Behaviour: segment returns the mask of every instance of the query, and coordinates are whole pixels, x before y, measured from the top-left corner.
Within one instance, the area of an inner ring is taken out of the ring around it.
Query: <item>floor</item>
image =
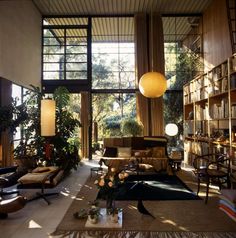
[[[8,219],[4,220],[0,220],[0,237],[9,238],[22,238],[29,237],[38,238],[50,237],[50,233],[54,231],[58,224],[62,219],[65,213],[78,192],[90,174],[90,168],[97,165],[94,161],[91,162],[86,160],[85,159],[77,171],[73,171],[69,177],[68,177],[57,186],[57,190],[61,193],[59,196],[49,198],[52,203],[49,205],[42,199],[33,201],[27,204],[24,208],[17,212],[9,214]],[[186,173],[190,168],[186,166],[183,166],[181,171],[177,174],[183,178],[188,185],[189,186],[196,191],[196,186],[192,178],[192,173]],[[212,187],[209,200],[212,196],[217,196],[218,192]],[[31,196],[33,191],[29,191],[25,192],[25,190],[21,192],[27,196]],[[200,196],[206,194],[200,193]]]

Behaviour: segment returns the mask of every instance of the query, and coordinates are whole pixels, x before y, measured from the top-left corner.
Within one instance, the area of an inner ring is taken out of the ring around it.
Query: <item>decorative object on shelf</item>
[[[115,199],[117,195],[118,191],[118,187],[122,184],[123,184],[128,175],[126,172],[123,172],[117,173],[115,169],[113,168],[110,169],[112,170],[108,172],[108,173],[101,176],[100,179],[95,181],[94,184],[96,184],[100,190],[101,195],[105,200],[106,198],[106,204],[107,214],[112,214],[115,210]]]

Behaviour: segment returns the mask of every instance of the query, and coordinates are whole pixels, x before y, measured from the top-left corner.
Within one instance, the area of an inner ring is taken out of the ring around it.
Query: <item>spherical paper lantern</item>
[[[173,136],[177,135],[178,131],[178,129],[177,125],[173,123],[170,123],[166,125],[165,129],[165,133],[169,136]]]
[[[161,73],[155,72],[147,72],[149,73],[145,73],[140,79],[139,84],[139,89],[142,94],[146,97],[150,98],[154,98],[159,97],[163,95],[167,88],[167,82],[165,77]]]

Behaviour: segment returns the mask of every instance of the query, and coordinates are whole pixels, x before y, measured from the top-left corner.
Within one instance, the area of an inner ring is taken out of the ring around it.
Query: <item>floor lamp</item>
[[[50,160],[52,149],[50,144],[50,140],[52,136],[55,136],[55,130],[56,112],[56,108],[55,101],[51,99],[42,99],[41,102],[41,112],[40,116],[41,130],[41,136],[45,137],[46,141],[45,150],[45,156],[47,161]]]

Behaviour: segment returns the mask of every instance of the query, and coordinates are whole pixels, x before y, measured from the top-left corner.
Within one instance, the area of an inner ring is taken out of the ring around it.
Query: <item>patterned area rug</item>
[[[135,238],[142,237],[162,237],[166,238],[173,237],[199,237],[203,238],[208,237],[221,238],[230,237],[236,237],[236,227],[235,222],[218,209],[218,199],[211,198],[211,201],[206,205],[203,200],[176,200],[154,201],[143,201],[144,206],[154,215],[155,219],[149,216],[139,213],[137,209],[137,201],[116,201],[116,206],[123,209],[123,223],[122,228],[114,228],[110,227],[106,228],[89,228],[85,227],[86,219],[78,219],[74,218],[73,214],[81,209],[88,209],[89,205],[88,202],[96,199],[98,191],[97,187],[94,184],[94,179],[89,178],[70,206],[65,215],[53,234],[51,234],[51,237],[95,237],[123,237]],[[100,201],[100,207],[105,207],[105,201]]]

